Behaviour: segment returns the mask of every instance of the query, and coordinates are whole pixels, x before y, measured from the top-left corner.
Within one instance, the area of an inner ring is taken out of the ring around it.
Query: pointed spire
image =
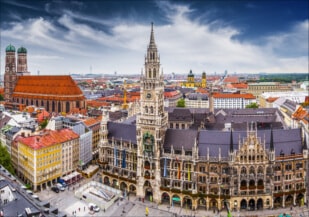
[[[230,131],[230,153],[234,152],[233,151],[233,141],[232,128]]]
[[[273,130],[271,126],[271,130],[270,141],[270,151],[274,151],[274,147],[273,138]]]
[[[156,48],[154,36],[153,23],[152,21],[151,26],[151,32],[150,41],[149,48]]]

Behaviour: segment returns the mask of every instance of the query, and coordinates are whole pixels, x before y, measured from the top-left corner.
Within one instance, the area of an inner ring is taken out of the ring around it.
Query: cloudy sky
[[[44,1],[0,0],[1,6],[1,30],[1,74],[4,74],[4,63],[5,49],[8,44],[14,45],[16,49],[23,45],[28,51],[28,70],[33,74],[37,73],[44,74],[96,73],[139,74],[143,68],[145,55],[150,36],[151,22],[154,22],[155,40],[159,50],[161,59],[161,66],[165,74],[174,72],[178,74],[188,73],[191,68],[197,75],[204,71],[210,74],[215,72],[221,73],[227,70],[231,73],[286,72],[308,72],[308,0],[287,1],[281,0],[255,1],[237,0],[187,0],[177,1],[137,0],[133,1],[119,0],[101,1],[97,0],[73,1],[56,0],[52,1]]]

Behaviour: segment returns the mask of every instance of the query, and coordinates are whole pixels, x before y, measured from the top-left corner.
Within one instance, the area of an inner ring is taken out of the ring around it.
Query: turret
[[[274,147],[273,134],[273,130],[271,127],[270,142],[270,150],[269,155],[270,161],[274,161],[275,159],[275,151]]]
[[[232,128],[230,131],[230,153],[233,153],[234,149],[233,148],[233,139]]]

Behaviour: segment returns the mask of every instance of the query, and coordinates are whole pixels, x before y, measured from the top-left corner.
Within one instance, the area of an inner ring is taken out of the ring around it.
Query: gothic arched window
[[[147,77],[151,78],[151,69],[149,69],[149,76]]]
[[[150,108],[150,112],[152,115],[154,111],[153,110],[153,106],[151,106]]]
[[[260,166],[258,168],[258,174],[263,174],[263,168],[264,167]]]
[[[148,113],[148,106],[145,106],[145,113]]]
[[[66,112],[67,114],[70,110],[70,103],[68,102],[66,102]]]
[[[253,166],[250,167],[250,172],[249,173],[254,175],[255,174],[255,170]]]
[[[153,77],[156,78],[156,69],[154,67],[153,72]]]

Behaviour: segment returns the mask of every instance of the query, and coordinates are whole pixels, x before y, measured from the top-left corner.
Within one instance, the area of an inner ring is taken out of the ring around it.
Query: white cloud
[[[222,72],[226,69],[231,72],[306,72],[308,65],[308,20],[294,25],[289,32],[275,35],[265,38],[266,42],[262,45],[237,41],[232,38],[242,33],[239,29],[225,24],[219,20],[206,24],[201,20],[206,19],[204,15],[193,20],[189,15],[195,12],[189,6],[172,4],[165,1],[159,1],[158,6],[165,14],[168,24],[162,25],[155,25],[155,38],[161,57],[161,63],[165,73],[188,73],[191,68],[196,75],[204,71],[208,73],[217,72]],[[95,73],[111,73],[115,71],[119,73],[139,73],[144,63],[144,56],[149,42],[150,30],[150,25],[124,20],[118,17],[110,20],[100,20],[94,17],[86,16],[64,9],[62,14],[58,19],[50,20],[39,18],[12,23],[12,27],[1,30],[4,41],[20,43],[27,47],[29,52],[33,52],[32,61],[28,63],[30,69],[32,64],[39,68],[42,68],[41,72],[78,73],[88,73],[90,65]],[[98,28],[85,24],[89,22],[110,27],[108,33]],[[41,51],[42,58],[36,58]],[[43,66],[39,67],[41,61]],[[80,20],[85,21],[80,24]]]

